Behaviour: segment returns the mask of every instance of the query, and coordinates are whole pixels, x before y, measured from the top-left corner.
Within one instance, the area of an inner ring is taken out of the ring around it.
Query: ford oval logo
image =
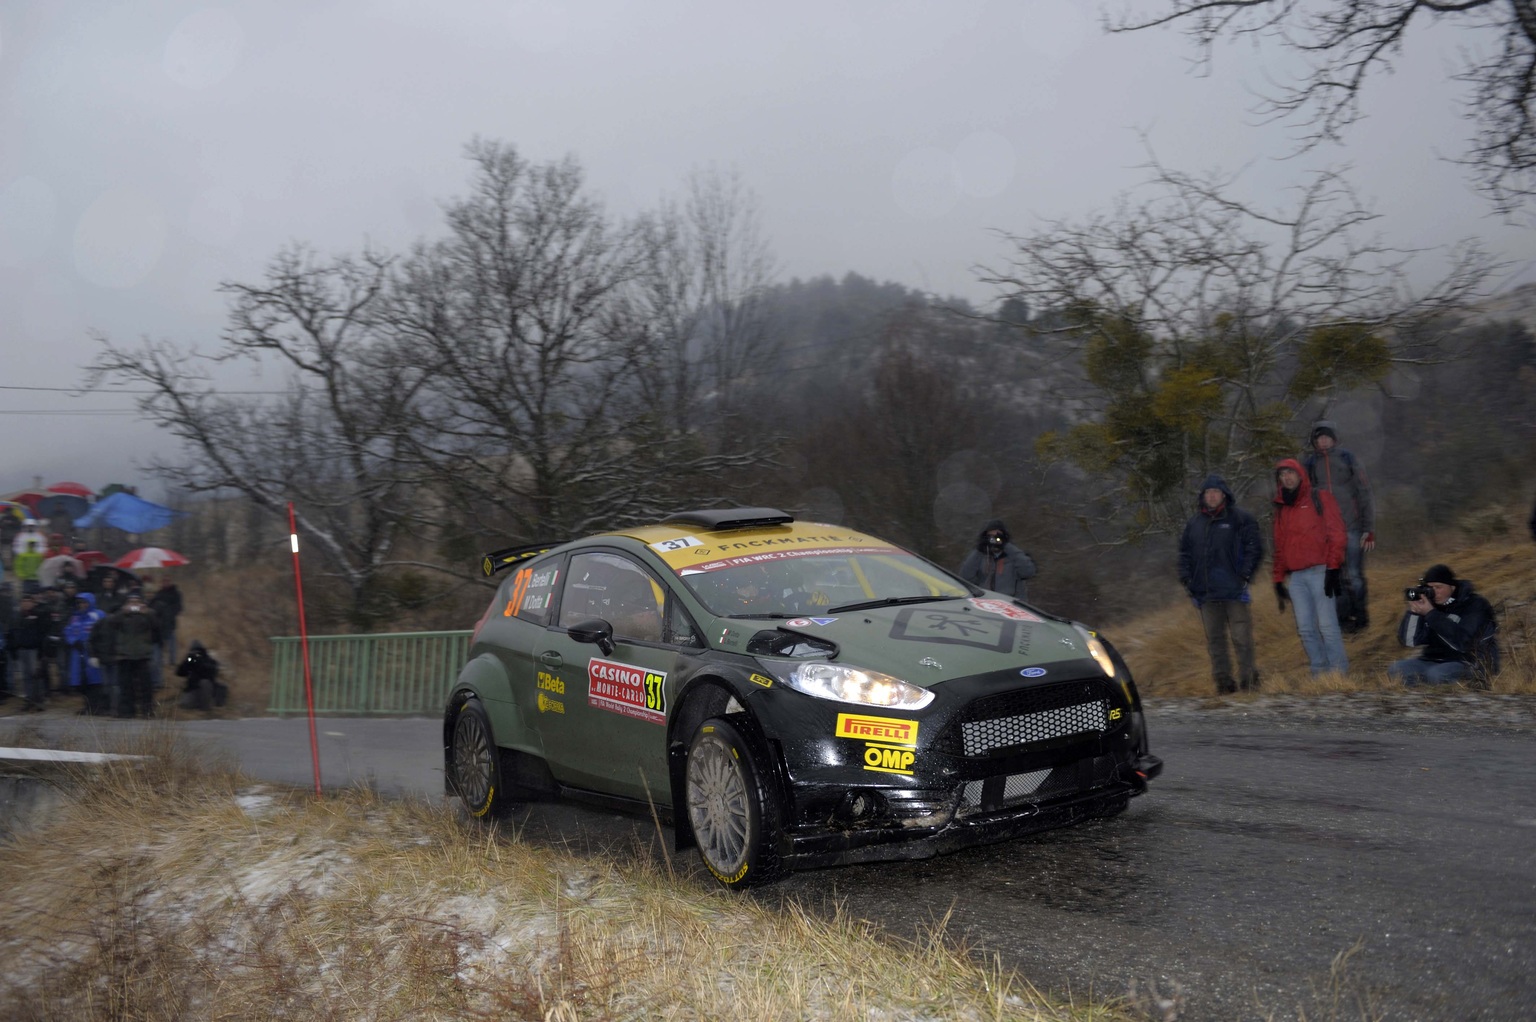
[[[1031,667],[1023,669],[1019,672],[1022,677],[1033,678],[1041,677],[1047,674],[1047,669],[1039,667]]]

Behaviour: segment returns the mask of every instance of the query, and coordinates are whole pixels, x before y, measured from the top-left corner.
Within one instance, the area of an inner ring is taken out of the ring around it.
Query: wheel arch
[[[736,724],[748,741],[754,743],[759,760],[770,775],[769,782],[782,801],[783,789],[777,756],[773,754],[762,728],[750,708],[750,701],[721,674],[704,674],[691,679],[681,696],[677,709],[668,722],[668,764],[674,831],[674,848],[679,851],[695,846],[695,840],[685,805],[686,767],[689,744],[697,728],[705,721],[715,717],[726,717]],[[734,697],[741,710],[727,713],[727,708]]]

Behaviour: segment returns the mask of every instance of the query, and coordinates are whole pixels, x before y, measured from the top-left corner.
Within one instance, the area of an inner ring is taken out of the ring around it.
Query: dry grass
[[[1045,997],[1014,975],[981,964],[937,928],[921,943],[897,944],[863,921],[776,911],[717,889],[670,877],[663,868],[577,858],[466,824],[451,805],[385,801],[359,790],[317,801],[298,792],[256,785],[187,760],[164,730],[128,750],[153,758],[70,775],[67,796],[47,823],[6,845],[0,904],[0,1017],[17,1020],[327,1019],[581,1019],[882,1020],[980,1019],[1126,1020],[1116,1005],[1064,1004]]]
[[[1367,562],[1372,624],[1367,632],[1345,638],[1351,669],[1347,676],[1311,677],[1291,613],[1277,612],[1267,561],[1251,591],[1258,663],[1263,691],[1313,695],[1321,693],[1400,690],[1384,673],[1392,661],[1417,654],[1398,645],[1395,632],[1403,610],[1402,588],[1415,582],[1429,563],[1446,562],[1462,577],[1468,578],[1499,612],[1503,669],[1491,685],[1494,692],[1536,694],[1536,548],[1523,532],[1480,541],[1445,539],[1429,557],[1377,551]],[[1150,696],[1211,695],[1214,690],[1200,617],[1175,583],[1168,587],[1164,606],[1108,632],[1126,660],[1143,694]]]

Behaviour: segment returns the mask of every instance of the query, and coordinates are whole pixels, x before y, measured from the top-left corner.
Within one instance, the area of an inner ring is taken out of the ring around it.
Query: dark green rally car
[[[562,796],[659,815],[674,826],[679,849],[697,845],[710,872],[732,888],[769,882],[791,869],[884,859],[922,857],[1117,813],[1162,769],[1150,751],[1138,692],[1121,657],[1094,631],[1020,602],[977,589],[903,549],[839,526],[801,522],[770,508],[742,508],[679,513],[659,523],[549,547],[488,554],[485,571],[512,568],[476,629],[469,657],[449,697],[443,722],[447,787],[478,817],[503,817],[517,801]]]

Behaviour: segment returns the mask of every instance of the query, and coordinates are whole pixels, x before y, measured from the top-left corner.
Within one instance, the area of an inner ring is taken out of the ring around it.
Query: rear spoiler
[[[485,554],[480,563],[481,572],[488,577],[507,567],[543,554],[566,542],[567,541],[548,541],[505,548]]]

